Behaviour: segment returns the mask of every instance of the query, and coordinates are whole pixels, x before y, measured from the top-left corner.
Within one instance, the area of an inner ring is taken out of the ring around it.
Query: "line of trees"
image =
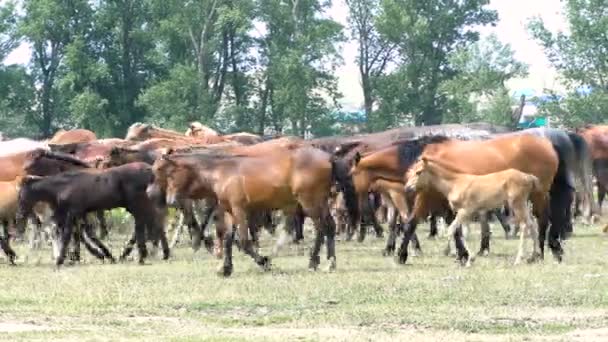
[[[363,129],[370,131],[406,124],[429,124],[483,120],[505,124],[512,102],[505,85],[509,79],[526,75],[527,66],[515,59],[511,48],[492,36],[480,40],[479,27],[496,24],[498,14],[487,7],[489,0],[344,0],[349,12],[348,26],[344,27],[328,16],[331,0],[24,0],[4,1],[0,11],[0,59],[4,60],[11,51],[24,42],[32,48],[28,65],[5,65],[0,67],[0,130],[11,136],[46,137],[62,126],[91,128],[101,136],[122,136],[132,123],[142,121],[182,130],[188,122],[198,120],[223,132],[242,131],[320,136],[341,133],[336,69],[341,63],[341,44],[348,40],[356,42],[365,116]],[[554,56],[581,50],[563,42],[571,38],[577,45],[581,38],[550,35],[538,20],[533,23],[533,32]],[[587,70],[570,71],[569,58],[558,61],[568,67],[560,68],[568,75],[586,75]],[[596,53],[606,64],[607,41]],[[569,0],[569,11],[576,12],[575,5],[591,1]],[[605,76],[599,74],[594,85],[604,87]],[[571,76],[572,81],[589,82],[587,77]],[[603,18],[604,28],[594,33],[605,38],[606,22]],[[581,27],[581,34],[595,34]]]

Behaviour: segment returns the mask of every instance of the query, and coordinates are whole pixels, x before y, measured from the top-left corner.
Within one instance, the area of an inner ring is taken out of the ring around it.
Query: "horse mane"
[[[411,165],[415,163],[422,154],[424,150],[428,145],[435,144],[444,143],[453,139],[444,135],[425,135],[417,138],[398,141],[393,143],[393,146],[396,146],[398,150],[398,156],[400,165]]]
[[[73,165],[88,168],[92,166],[82,160],[71,155],[62,153],[49,151],[40,149],[38,153],[37,158],[43,157],[51,159],[69,163]]]

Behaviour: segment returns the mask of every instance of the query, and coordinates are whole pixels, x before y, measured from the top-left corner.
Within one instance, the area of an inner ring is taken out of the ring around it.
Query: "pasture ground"
[[[448,341],[593,341],[608,340],[608,236],[603,235],[599,226],[590,227],[578,225],[573,238],[566,245],[565,263],[557,265],[548,254],[543,264],[512,266],[517,246],[517,240],[506,240],[499,227],[493,227],[494,235],[491,256],[476,259],[471,269],[463,269],[441,253],[446,241],[421,239],[424,255],[411,258],[406,266],[396,265],[392,258],[383,258],[380,253],[384,240],[369,237],[365,243],[337,242],[338,272],[332,273],[307,271],[309,239],[301,250],[291,246],[273,260],[274,271],[263,274],[247,256],[235,249],[235,271],[231,279],[220,279],[215,272],[218,261],[201,252],[194,256],[188,246],[178,247],[169,263],[151,258],[150,265],[139,266],[134,263],[111,265],[95,261],[83,248],[84,264],[55,271],[49,259],[50,250],[44,251],[42,263],[38,266],[32,261],[11,268],[0,257],[0,340],[35,340],[96,341],[103,340],[200,341],[269,341],[306,340],[341,341],[387,340]],[[116,256],[126,237],[114,235],[110,243]],[[478,248],[477,224],[468,238],[470,249]],[[273,239],[266,233],[262,234],[263,252],[268,252]],[[18,255],[26,255],[26,245],[18,245]],[[429,231],[424,224],[420,230],[421,237]]]

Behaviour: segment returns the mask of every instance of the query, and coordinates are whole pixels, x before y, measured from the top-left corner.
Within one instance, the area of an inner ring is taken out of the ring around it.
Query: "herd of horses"
[[[415,253],[422,250],[415,230],[419,222],[430,220],[430,236],[437,236],[437,219],[442,218],[449,225],[447,254],[454,243],[457,260],[469,266],[473,258],[465,243],[462,226],[476,220],[481,226],[480,255],[490,253],[490,218],[495,215],[508,235],[519,230],[520,242],[515,264],[523,259],[526,235],[534,242],[528,262],[543,259],[546,242],[555,258],[561,262],[564,252],[561,244],[572,234],[573,217],[579,215],[588,223],[599,215],[608,184],[608,126],[586,126],[575,131],[541,128],[513,132],[503,127],[482,123],[399,128],[377,133],[304,140],[295,136],[263,137],[248,133],[223,135],[195,121],[182,133],[142,123],[132,125],[124,139],[97,139],[95,133],[84,129],[60,131],[48,141],[37,141],[21,138],[0,142],[0,218],[3,224],[0,246],[10,265],[17,259],[10,242],[30,228],[30,249],[39,248],[44,231],[50,234],[56,267],[63,265],[68,255],[72,261],[80,260],[80,243],[93,255],[102,260],[117,261],[102,240],[110,233],[104,212],[122,207],[133,216],[134,229],[119,258],[123,260],[137,247],[139,264],[148,257],[147,242],[161,246],[163,259],[167,259],[185,226],[195,252],[202,246],[222,260],[218,273],[229,277],[233,271],[232,248],[235,244],[264,270],[271,269],[270,256],[260,254],[257,239],[262,228],[274,233],[278,212],[286,220],[273,254],[290,238],[296,243],[303,239],[303,227],[306,217],[312,221],[315,233],[308,266],[315,271],[321,263],[320,250],[325,243],[329,271],[336,269],[336,235],[341,234],[348,241],[358,232],[358,240],[363,241],[370,225],[378,237],[385,235],[381,223],[388,222],[388,235],[384,255],[397,254],[398,263],[406,263],[410,241]],[[178,216],[176,234],[171,243],[166,236],[169,208],[175,208]],[[597,180],[599,203],[593,200],[593,177]],[[215,235],[207,229],[212,221],[215,226]]]

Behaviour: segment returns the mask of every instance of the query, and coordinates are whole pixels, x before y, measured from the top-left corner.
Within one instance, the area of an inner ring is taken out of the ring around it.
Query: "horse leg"
[[[459,210],[454,219],[450,224],[448,228],[448,242],[451,243],[451,239],[454,239],[458,255],[458,259],[463,265],[470,266],[471,262],[470,254],[466,245],[466,243],[462,235],[462,224],[470,221],[470,214],[464,209]]]
[[[71,263],[81,262],[81,257],[80,250],[82,238],[81,233],[81,226],[80,228],[81,222],[77,218],[73,218],[72,227],[74,227],[72,235],[73,237],[73,249],[71,253],[68,250],[68,255],[70,255],[70,259]]]
[[[56,260],[56,267],[58,268],[63,265],[66,257],[68,247],[72,237],[73,224],[73,220],[72,216],[69,212],[60,214],[58,221],[58,225],[60,233],[59,255]]]
[[[180,235],[183,233],[184,225],[184,220],[185,212],[184,214],[183,209],[178,214],[178,218],[176,226],[174,235],[169,246],[171,247],[169,248],[174,248],[179,240]]]
[[[601,210],[602,204],[605,198],[607,191],[604,185],[599,181],[597,181],[597,185],[598,205],[598,211],[601,216]]]
[[[16,254],[10,246],[10,240],[9,231],[8,227],[9,225],[7,220],[3,220],[3,233],[1,238],[0,236],[0,247],[4,253],[5,253],[8,258],[9,262],[11,265],[15,265]]]
[[[520,239],[519,243],[518,252],[514,264],[516,265],[520,264],[524,253],[525,243],[526,234],[530,234],[530,229],[528,216],[526,203],[524,202],[528,199],[519,199],[518,203],[510,203],[511,208],[513,208],[514,215],[520,227]]]
[[[299,243],[299,242],[304,240],[304,236],[303,234],[304,228],[304,224],[306,217],[306,213],[305,213],[303,208],[299,205],[298,205],[296,210],[294,213],[294,221],[295,223],[293,227],[293,231],[295,234],[293,242],[295,243]]]
[[[99,240],[102,240],[107,238],[109,234],[109,229],[108,224],[106,220],[104,210],[100,210],[96,212],[97,221],[99,222]]]
[[[398,251],[398,262],[401,264],[405,264],[407,260],[408,256],[408,249],[409,243],[414,235],[415,235],[415,231],[418,223],[415,215],[413,215],[406,219],[404,223],[404,236],[402,242]]]
[[[269,271],[271,266],[270,260],[267,256],[263,256],[259,255],[257,251],[254,247],[254,241],[250,238],[249,233],[249,223],[248,216],[246,212],[240,208],[233,208],[233,215],[236,224],[238,228],[240,243],[242,249],[244,253],[252,257],[256,263],[265,271]]]
[[[327,258],[329,262],[328,269],[329,273],[335,271],[337,266],[336,264],[335,241],[336,229],[336,225],[334,220],[328,210],[326,210],[325,215],[325,219],[324,219],[326,234],[327,242],[326,240],[327,250]]]
[[[271,256],[277,256],[280,250],[287,244],[287,240],[290,234],[292,229],[294,229],[295,221],[295,216],[294,218],[295,213],[289,211],[284,211],[284,224],[283,229],[280,233],[276,243],[273,248]]]
[[[86,247],[97,257],[102,260],[106,259],[110,260],[111,263],[115,263],[116,261],[107,247],[95,236],[93,227],[88,221],[84,221],[84,229],[83,236]],[[97,253],[92,252],[94,249]]]
[[[434,239],[436,238],[438,234],[437,223],[437,216],[433,215],[431,215],[430,220],[430,231],[428,237],[430,239]]]
[[[397,229],[397,217],[396,208],[392,207],[388,209],[387,215],[389,232],[388,237],[386,242],[386,246],[383,252],[383,256],[390,256],[394,254],[398,230]]]
[[[501,209],[497,209],[492,212],[497,219],[501,225],[505,233],[505,239],[508,239],[511,231],[511,228],[504,215],[503,214]]]
[[[488,217],[490,213],[479,213],[479,217],[481,229],[481,238],[480,249],[477,255],[480,256],[485,256],[489,255],[490,249],[490,244],[491,230],[488,221]]]

